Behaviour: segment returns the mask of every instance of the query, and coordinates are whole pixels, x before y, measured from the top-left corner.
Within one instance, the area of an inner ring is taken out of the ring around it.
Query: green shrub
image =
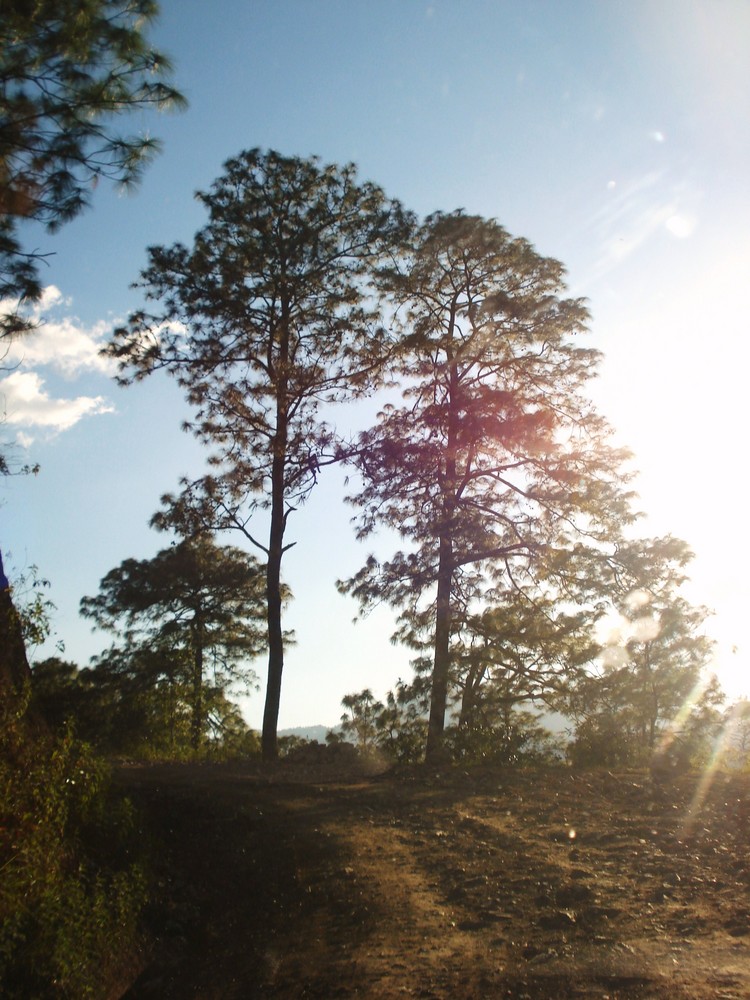
[[[560,759],[560,752],[551,733],[543,727],[536,725],[534,720],[525,718],[519,713],[518,721],[509,724],[499,723],[494,725],[452,726],[446,728],[444,738],[445,747],[454,762],[471,764],[482,762],[507,765],[538,763],[550,763]]]
[[[146,900],[146,881],[134,814],[129,804],[113,796],[106,765],[69,730],[57,737],[29,735],[20,713],[6,709],[0,712],[0,992],[6,998],[82,998],[102,996],[134,959],[138,948],[138,919]]]

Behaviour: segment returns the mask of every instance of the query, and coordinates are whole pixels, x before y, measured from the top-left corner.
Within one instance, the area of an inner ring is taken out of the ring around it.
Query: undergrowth
[[[10,1000],[107,997],[138,958],[138,922],[147,898],[147,879],[135,816],[130,804],[112,794],[107,765],[69,729],[57,736],[31,734],[22,712],[0,707],[0,994]]]

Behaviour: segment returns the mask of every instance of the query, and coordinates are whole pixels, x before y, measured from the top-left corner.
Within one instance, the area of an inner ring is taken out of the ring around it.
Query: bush
[[[106,765],[68,731],[58,737],[30,736],[19,713],[6,709],[0,713],[0,993],[6,998],[82,998],[102,996],[135,960],[138,948],[138,919],[146,900],[146,877],[140,855],[134,812],[128,803],[112,796]]]
[[[699,706],[683,719],[679,728],[673,723],[662,724],[651,741],[642,728],[629,727],[620,713],[601,713],[581,720],[576,728],[574,738],[566,750],[572,765],[586,767],[592,766],[647,768],[654,774],[669,775],[703,767],[712,757],[720,727],[717,714],[712,707]]]
[[[648,761],[648,750],[642,746],[629,730],[623,727],[616,717],[611,715],[602,715],[585,719],[577,726],[574,737],[567,750],[568,758],[573,765],[579,767],[598,766],[615,767],[645,766]]]
[[[378,741],[378,749],[382,751],[388,759],[398,764],[409,765],[421,763],[424,759],[427,724],[425,720],[418,720],[396,731],[385,732]]]
[[[492,763],[506,765],[529,763],[548,763],[561,758],[551,733],[543,727],[519,719],[519,723],[469,726],[452,726],[445,729],[444,746],[455,763]]]

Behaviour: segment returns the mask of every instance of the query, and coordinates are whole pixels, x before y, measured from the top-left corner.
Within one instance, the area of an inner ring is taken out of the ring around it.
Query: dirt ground
[[[579,998],[750,999],[750,782],[747,777],[684,777],[657,784],[642,775],[543,770],[477,769],[370,774],[282,763],[271,768],[258,765],[159,765],[120,767],[116,778],[138,807],[156,859],[159,894],[148,915],[149,946],[139,976],[124,995],[129,1000],[232,1000],[236,998],[516,998],[528,1000]]]

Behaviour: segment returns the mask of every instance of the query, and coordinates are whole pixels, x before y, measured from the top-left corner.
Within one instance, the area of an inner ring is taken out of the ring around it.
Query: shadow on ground
[[[141,975],[124,996],[129,1000],[340,997],[515,998],[546,1000],[580,997],[676,1000],[733,1000],[750,996],[750,873],[747,778],[723,778],[702,790],[699,776],[656,786],[637,775],[577,774],[568,770],[412,772],[368,777],[318,768],[156,765],[120,769],[118,779],[138,808],[152,846],[156,892],[145,927],[151,944]]]

